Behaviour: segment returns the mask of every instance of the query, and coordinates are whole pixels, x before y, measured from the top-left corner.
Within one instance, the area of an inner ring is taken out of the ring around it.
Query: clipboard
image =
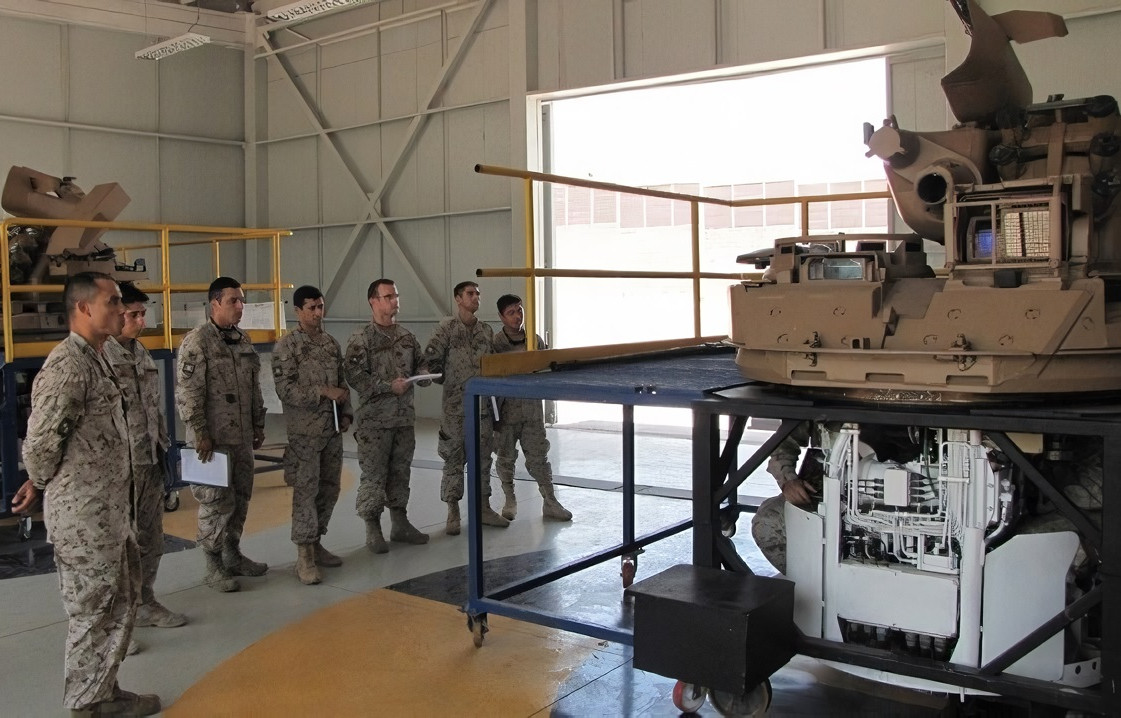
[[[225,488],[229,488],[229,463],[228,456],[224,453],[215,451],[210,461],[202,464],[193,448],[181,453],[181,477],[184,482],[192,484],[212,486]]]

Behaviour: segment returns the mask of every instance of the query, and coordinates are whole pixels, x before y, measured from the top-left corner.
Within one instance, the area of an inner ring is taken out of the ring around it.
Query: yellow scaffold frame
[[[162,333],[142,335],[141,342],[151,350],[177,348],[187,330],[174,333],[171,323],[171,297],[173,293],[207,292],[209,283],[171,283],[170,249],[209,243],[212,248],[212,267],[214,276],[220,276],[220,244],[224,242],[238,242],[269,239],[271,247],[271,275],[268,282],[241,284],[244,290],[266,290],[271,292],[274,309],[275,330],[248,330],[248,334],[254,343],[275,342],[284,331],[284,313],[280,290],[292,287],[280,281],[280,238],[292,234],[289,230],[149,223],[115,222],[10,217],[0,221],[0,231],[5,239],[10,225],[91,228],[137,232],[156,232],[161,239],[156,243],[116,247],[115,251],[125,258],[133,251],[160,248],[160,282],[137,282],[137,287],[148,294],[160,294],[163,300]],[[3,360],[8,363],[15,359],[45,356],[58,342],[37,340],[15,342],[12,322],[12,295],[36,293],[61,295],[63,284],[11,284],[9,259],[5,256],[0,263],[0,298],[2,302]],[[171,233],[213,235],[205,238],[170,241]]]

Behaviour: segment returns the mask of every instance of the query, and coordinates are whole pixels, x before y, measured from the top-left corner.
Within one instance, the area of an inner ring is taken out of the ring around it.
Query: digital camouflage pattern
[[[294,544],[313,544],[325,535],[340,493],[342,460],[342,434],[334,434],[330,436],[291,436],[284,453],[285,482],[293,488],[291,538]]]
[[[288,437],[324,437],[336,434],[332,401],[320,395],[319,388],[323,386],[345,387],[345,368],[341,345],[329,334],[323,331],[312,336],[298,327],[279,339],[273,348],[272,369],[277,394],[283,404]],[[338,409],[339,416],[354,416],[352,404],[349,400]]]
[[[517,446],[519,442],[525,455],[526,469],[542,491],[552,486],[553,480],[552,468],[548,458],[550,443],[546,437],[542,404],[541,400],[529,399],[499,398],[498,402],[500,422],[494,436],[496,455],[495,464],[499,478],[504,487],[512,487],[518,453]],[[504,353],[514,351],[525,351],[526,347],[524,340],[514,343],[503,329],[495,332],[493,343],[494,353]],[[537,335],[537,347],[544,350],[546,346],[541,337]]]
[[[392,380],[429,373],[429,365],[414,334],[399,324],[384,327],[371,323],[354,331],[348,342],[346,352],[346,378],[361,398],[355,435],[361,472],[356,502],[356,513],[366,521],[376,520],[384,507],[406,509],[410,494],[411,466],[415,449],[415,412],[413,387],[400,396],[392,393]],[[432,382],[425,380],[419,384],[426,386]]]
[[[218,328],[211,321],[188,332],[178,352],[176,403],[180,415],[197,440],[207,436],[217,445],[252,445],[255,430],[264,431],[265,409],[259,381],[260,359],[247,335],[237,332],[233,344],[227,344]]]
[[[118,669],[129,642],[139,587],[139,559],[130,518],[130,451],[121,390],[108,361],[77,334],[72,333],[51,351],[32,384],[32,409],[22,456],[32,484],[44,492],[44,517],[54,549],[62,599],[69,618],[64,675],[64,705],[72,710],[112,698]]]
[[[801,479],[807,482],[815,493],[820,494],[823,487],[823,476],[820,463],[808,454],[799,472],[798,463],[803,447],[810,443],[810,423],[806,422],[797,427],[775,448],[768,461],[767,470],[775,479],[780,489],[788,482],[795,479]],[[764,556],[779,572],[786,573],[785,497],[780,493],[763,501],[758,508],[752,520],[751,528],[753,537]]]
[[[231,468],[230,487],[192,486],[192,494],[200,504],[198,516],[198,541],[208,553],[220,551],[226,542],[238,542],[243,529],[253,486],[253,444],[255,431],[263,434],[265,411],[259,380],[260,360],[248,336],[238,331],[222,330],[208,320],[185,336],[178,353],[176,404],[181,417],[197,441],[206,436],[212,440],[215,451],[227,453]]]
[[[272,366],[277,394],[282,403],[287,425],[288,445],[284,453],[285,482],[293,488],[291,539],[296,544],[313,544],[325,534],[340,492],[342,460],[342,437],[335,427],[333,401],[320,395],[321,386],[345,387],[343,354],[339,343],[327,333],[310,334],[298,327],[278,340],[274,348]],[[339,417],[353,416],[350,399],[337,409]]]
[[[236,544],[242,535],[253,490],[253,470],[255,464],[252,445],[215,445],[215,451],[227,454],[230,470],[230,484],[229,488],[193,484],[190,491],[199,504],[197,542],[209,553],[219,552],[229,543]]]
[[[164,497],[166,473],[163,461],[170,443],[162,407],[159,370],[147,349],[137,340],[126,341],[127,347],[113,338],[105,342],[104,351],[116,374],[124,397],[135,488],[136,539],[140,553],[141,577],[141,603],[149,603],[154,600],[154,585],[164,546],[163,527]]]
[[[437,382],[443,384],[442,405],[442,423],[439,431],[438,452],[444,462],[441,486],[441,500],[454,503],[463,497],[463,478],[466,461],[464,429],[464,394],[466,382],[479,373],[481,357],[493,352],[493,330],[480,320],[469,326],[455,316],[441,321],[425,349],[425,356],[431,373],[440,373],[444,376]],[[482,482],[482,496],[487,497],[492,493],[489,480],[493,442],[491,410],[485,402],[480,417],[480,458]]]
[[[170,444],[166,421],[161,403],[162,392],[158,366],[142,343],[132,339],[126,347],[114,339],[108,339],[104,346],[104,351],[120,381],[126,404],[126,412],[133,465],[156,465],[162,463],[163,456]]]

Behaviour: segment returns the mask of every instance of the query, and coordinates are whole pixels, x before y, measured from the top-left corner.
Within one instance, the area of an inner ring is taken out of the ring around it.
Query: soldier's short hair
[[[315,300],[323,297],[322,293],[317,287],[310,285],[303,285],[296,289],[293,295],[293,304],[295,308],[302,309],[305,303],[309,300]]]
[[[501,315],[509,306],[517,304],[521,304],[523,300],[516,295],[510,294],[500,296],[496,303],[498,312]]]
[[[476,287],[480,286],[475,282],[471,281],[464,281],[459,283],[454,287],[453,291],[454,297],[460,297],[467,287]]]
[[[100,291],[96,283],[100,280],[114,281],[111,276],[101,272],[87,271],[70,276],[67,281],[64,288],[63,299],[67,317],[71,317],[75,311],[78,303],[84,301],[89,301]]]
[[[385,285],[395,285],[395,281],[388,278],[379,278],[370,284],[368,288],[367,297],[368,300],[378,296],[379,287]]]
[[[210,284],[208,292],[208,301],[220,301],[224,290],[227,289],[237,289],[242,286],[238,281],[232,278],[223,276],[217,278]]]
[[[147,303],[150,298],[146,293],[140,290],[130,281],[122,281],[117,283],[120,287],[122,298],[122,304],[127,305],[137,303]]]

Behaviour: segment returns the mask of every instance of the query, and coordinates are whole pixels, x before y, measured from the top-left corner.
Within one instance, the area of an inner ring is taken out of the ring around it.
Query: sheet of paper
[[[443,376],[438,373],[434,374],[428,373],[430,374],[422,374],[413,376],[407,378],[407,382],[411,384],[419,381],[437,379]]]
[[[238,325],[243,331],[251,329],[262,330],[274,330],[276,327],[275,306],[273,302],[264,302],[260,303],[245,303],[242,318]]]
[[[220,452],[214,452],[210,462],[202,463],[198,458],[196,451],[191,447],[186,447],[181,453],[181,466],[182,480],[187,483],[223,487],[229,487],[229,464],[227,455]]]

